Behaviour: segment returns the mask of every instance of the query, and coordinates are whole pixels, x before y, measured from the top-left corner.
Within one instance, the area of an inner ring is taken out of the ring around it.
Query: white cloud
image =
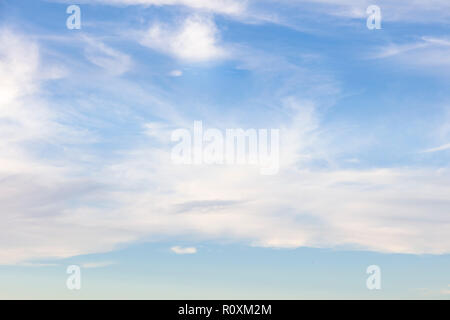
[[[86,36],[82,38],[87,45],[85,48],[85,57],[92,63],[104,69],[108,74],[113,75],[120,75],[130,70],[132,63],[130,56],[111,48],[100,41]]]
[[[450,149],[450,144],[447,144],[437,147],[429,149],[422,151],[424,153],[428,153],[442,151]]]
[[[2,54],[0,62],[0,84],[2,88],[2,93],[0,96],[0,103],[4,106],[15,101],[20,97],[35,93],[37,88],[36,82],[37,78],[39,55],[38,47],[33,43],[29,43],[26,51],[23,50],[24,42],[27,40],[14,34],[13,32],[7,29],[2,29],[0,33],[0,49]],[[7,108],[3,107],[1,111],[5,112]]]
[[[382,17],[384,21],[415,21],[436,23],[445,21],[449,18],[450,3],[446,0],[430,0],[426,1],[420,0],[398,0],[394,1],[388,0],[378,0],[374,2],[373,0],[276,0],[287,5],[301,5],[307,4],[315,6],[313,8],[319,12],[323,12],[331,15],[358,19],[367,18],[366,9],[369,5],[375,4],[381,8]]]
[[[3,137],[9,137],[7,147],[1,149],[0,183],[0,265],[48,257],[63,257],[114,250],[117,246],[144,239],[180,237],[194,237],[201,240],[229,240],[267,247],[347,247],[385,252],[418,253],[450,253],[450,223],[448,219],[450,183],[449,169],[418,169],[384,168],[360,170],[341,169],[337,166],[317,169],[310,165],[314,160],[330,160],[330,146],[324,143],[333,132],[322,130],[316,104],[292,97],[283,99],[278,107],[290,120],[270,123],[281,127],[283,143],[280,174],[276,176],[260,176],[257,168],[208,166],[173,166],[170,160],[170,144],[133,148],[116,159],[99,158],[96,163],[84,167],[79,159],[61,161],[54,165],[48,155],[40,161],[32,158],[21,145],[22,141],[41,142],[59,135],[59,128],[54,121],[54,115],[39,98],[39,79],[41,64],[38,46],[13,34],[0,41],[0,79],[9,90],[1,105],[2,117],[9,116],[9,121],[0,122]],[[170,125],[153,122],[143,126],[145,134],[163,143],[170,137]],[[154,109],[160,108],[161,115],[184,122],[170,107],[153,99],[149,104]],[[109,91],[118,90],[138,100],[148,98],[140,91],[108,83]],[[167,34],[175,40],[182,30],[171,31]],[[188,58],[194,56],[204,58],[205,54],[189,53]],[[275,63],[268,64],[260,61],[267,68],[274,68]],[[163,47],[164,40],[160,34],[157,39]]]
[[[23,35],[4,28],[0,30],[0,85],[4,90],[0,96],[0,181],[0,214],[2,221],[0,225],[0,264],[14,263],[36,257],[67,257],[86,252],[96,252],[97,248],[91,251],[92,243],[98,241],[107,247],[112,248],[107,243],[113,238],[105,234],[103,239],[100,230],[95,231],[83,225],[70,227],[61,219],[68,201],[78,201],[95,188],[96,183],[87,178],[82,178],[78,175],[80,167],[73,158],[71,153],[68,160],[64,155],[69,152],[64,145],[67,141],[75,142],[76,130],[60,124],[58,120],[64,110],[54,110],[41,95],[41,83],[49,78],[47,70],[53,66],[50,62],[43,65],[38,43]],[[48,150],[56,146],[61,150],[59,157],[54,157],[52,152],[46,152],[44,157],[37,156],[42,149]]]
[[[171,248],[172,251],[177,254],[193,254],[197,253],[197,249],[194,247],[185,247],[175,246]]]
[[[381,8],[383,21],[396,22],[447,23],[449,18],[450,2],[446,0],[398,0],[394,1],[388,0],[377,0],[374,4],[374,0],[81,0],[77,3],[90,3],[94,1],[100,4],[122,6],[139,5],[144,7],[149,6],[183,6],[189,8],[193,11],[227,15],[231,17],[236,18],[245,23],[273,23],[297,29],[311,31],[308,27],[300,26],[302,14],[307,16],[316,15],[327,15],[334,18],[351,19],[360,19],[364,21],[367,17],[366,9],[370,5],[376,4]]]
[[[169,152],[158,148],[134,150],[124,161],[106,169],[104,175],[110,178],[106,184],[119,186],[122,191],[113,193],[118,205],[112,212],[90,208],[69,211],[71,225],[77,225],[89,219],[91,226],[103,225],[106,220],[110,228],[120,228],[151,237],[177,235],[194,236],[198,239],[231,239],[265,247],[333,247],[337,246],[384,252],[421,253],[448,253],[450,249],[450,224],[447,213],[450,203],[448,199],[450,171],[446,170],[423,169],[419,170],[398,169],[344,170],[340,169],[318,170],[311,169],[302,155],[309,153],[313,159],[321,156],[320,152],[311,152],[320,123],[313,105],[302,104],[287,98],[286,103],[292,113],[292,122],[283,129],[282,168],[279,175],[270,177],[260,176],[256,168],[196,166],[172,166]],[[433,215],[429,214],[429,207],[433,207]],[[138,191],[134,186],[141,186]]]
[[[30,171],[27,165],[29,160],[21,146],[22,144],[40,139],[48,139],[59,128],[54,121],[54,115],[36,94],[39,90],[43,71],[40,65],[40,53],[37,44],[23,36],[6,29],[0,29],[0,86],[2,90],[0,97],[0,149],[1,171],[6,171],[10,173],[17,173]]]
[[[219,44],[219,33],[213,20],[209,17],[195,15],[186,18],[180,26],[173,28],[162,24],[156,23],[145,33],[140,41],[142,45],[167,54],[179,59],[191,62],[197,62],[221,59],[227,57],[227,51]]]
[[[120,159],[98,159],[94,171],[90,165],[85,168],[76,160],[64,162],[67,166],[55,166],[40,162],[33,162],[25,155],[20,169],[5,165],[5,158],[2,153],[0,196],[0,210],[2,217],[0,228],[0,264],[19,263],[30,259],[57,258],[114,250],[117,246],[144,239],[182,237],[209,240],[232,240],[265,247],[346,247],[385,252],[418,253],[450,253],[450,222],[448,218],[450,183],[450,172],[445,169],[390,169],[344,170],[337,167],[326,169],[314,169],[309,163],[329,157],[329,145],[323,143],[327,138],[322,129],[316,106],[291,97],[282,100],[281,109],[289,120],[271,124],[282,128],[281,169],[277,176],[260,176],[257,168],[234,166],[174,166],[170,159],[170,144],[133,148],[127,152],[122,152]],[[16,58],[26,65],[11,69],[6,68],[11,46],[3,45],[0,66],[8,71],[3,81],[16,77],[13,70],[23,70],[34,65],[32,71],[19,73],[21,82],[33,89],[29,91],[34,100],[40,84],[31,80],[36,78],[40,67],[39,56],[27,55],[34,46],[28,41],[21,41],[15,50]],[[167,124],[152,122],[144,126],[145,134],[162,142],[167,141],[173,123]],[[16,154],[11,154],[10,163],[16,166],[21,158]],[[32,119],[35,113],[29,111],[21,118]],[[9,101],[19,105],[18,93]],[[22,134],[22,130],[16,129],[13,136]],[[162,109],[167,115],[170,105]],[[58,131],[52,131],[47,135],[51,137]],[[108,83],[110,90],[118,89]],[[30,103],[30,108],[36,108],[36,104]],[[138,94],[137,100],[146,96]]]
[[[390,44],[378,50],[375,54],[371,55],[371,58],[380,59],[393,59],[397,62],[406,65],[427,68],[427,70],[436,70],[440,72],[447,72],[450,67],[450,42],[447,38],[423,37],[420,40],[412,43],[400,44]]]

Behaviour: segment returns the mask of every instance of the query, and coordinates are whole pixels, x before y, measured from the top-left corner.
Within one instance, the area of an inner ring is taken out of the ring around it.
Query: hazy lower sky
[[[1,0],[0,5],[0,275],[0,298],[148,298],[152,299],[223,298],[277,298],[450,299],[450,2],[446,0],[135,0],[55,1]],[[176,164],[173,160],[173,133],[182,128],[193,133],[195,120],[218,133],[233,129],[279,130],[278,171],[274,174],[262,175],[257,164]],[[81,290],[66,288],[67,266],[81,267]],[[366,288],[367,267],[373,265],[381,269],[381,289]],[[381,28],[369,28],[373,12],[367,8],[376,4]]]

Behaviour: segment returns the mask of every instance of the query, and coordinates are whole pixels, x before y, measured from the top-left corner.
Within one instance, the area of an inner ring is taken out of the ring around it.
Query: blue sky
[[[450,287],[450,80],[449,1],[281,0],[246,1],[228,0],[102,0],[77,2],[81,10],[81,30],[66,28],[68,1],[5,1],[0,1],[0,217],[0,298],[412,298],[449,299]],[[170,160],[173,130],[193,127],[194,121],[202,121],[205,128],[280,129],[280,171],[275,175],[262,175],[253,166],[213,165],[176,165]],[[65,288],[66,267],[73,263],[82,267],[82,290],[74,292]],[[382,290],[370,291],[365,286],[368,265],[379,265],[382,272]],[[368,30],[366,7],[375,4],[381,8],[382,29]]]

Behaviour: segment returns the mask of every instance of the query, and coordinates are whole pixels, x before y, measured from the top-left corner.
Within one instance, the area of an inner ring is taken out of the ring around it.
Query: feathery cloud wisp
[[[216,13],[224,14],[237,15],[241,13],[245,10],[247,0],[94,0],[97,2],[101,2],[102,4],[119,5],[132,5],[155,6],[163,6],[165,5],[172,6],[176,5],[189,7],[195,9],[208,11]]]

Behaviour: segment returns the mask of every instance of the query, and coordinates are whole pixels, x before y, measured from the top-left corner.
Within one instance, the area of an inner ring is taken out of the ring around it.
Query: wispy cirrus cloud
[[[215,1],[207,0],[95,0],[95,1],[103,4],[118,5],[131,5],[154,6],[184,6],[199,10],[209,11],[215,13],[236,15],[242,13],[245,9],[247,0],[213,0]]]
[[[429,37],[423,36],[420,40],[413,42],[401,44],[389,44],[379,49],[375,54],[372,54],[368,57],[376,59],[391,59],[405,65],[427,68],[431,70],[444,71],[446,72],[450,66],[450,42],[447,38],[441,37]]]
[[[87,44],[84,50],[85,56],[90,62],[105,70],[106,73],[110,75],[120,75],[130,70],[133,64],[130,56],[112,48],[97,39],[94,39],[88,36],[82,37],[83,42]]]
[[[62,124],[65,112],[52,106],[46,98],[42,88],[45,82],[52,79],[48,77],[48,69],[53,67],[49,62],[44,63],[39,44],[32,39],[16,31],[3,27],[0,31],[0,82],[2,86],[2,92],[0,100],[0,133],[2,138],[0,142],[0,195],[1,201],[0,210],[2,222],[0,236],[0,263],[7,264],[16,261],[23,261],[35,256],[46,257],[66,257],[82,252],[80,244],[86,240],[84,247],[89,250],[89,242],[94,240],[94,233],[90,235],[87,227],[65,229],[62,221],[57,221],[66,208],[67,201],[77,201],[96,188],[97,183],[88,178],[76,177],[80,166],[76,164],[73,151],[65,145],[77,143],[86,139],[86,134],[79,132],[77,126]],[[14,235],[23,234],[14,246],[15,240],[10,237]],[[52,153],[40,153],[47,148],[54,148]],[[68,160],[67,153],[73,161]]]
[[[446,21],[450,18],[449,12],[450,6],[449,2],[445,0],[432,0],[428,1],[416,0],[398,0],[396,1],[382,0],[375,1],[371,0],[275,0],[280,4],[288,6],[293,6],[302,7],[316,13],[323,13],[344,18],[358,19],[367,17],[366,8],[371,5],[376,5],[381,8],[383,20],[393,22],[406,22],[411,21],[430,22],[434,23]]]
[[[447,144],[433,148],[427,149],[422,151],[422,153],[430,153],[435,152],[442,151],[450,149],[450,144]]]
[[[277,23],[287,26],[299,24],[295,20],[299,13],[327,15],[344,19],[363,19],[367,17],[366,8],[374,3],[382,9],[383,20],[393,22],[418,22],[437,23],[441,22],[448,23],[450,16],[450,3],[445,0],[399,0],[395,1],[385,0],[377,0],[376,4],[373,0],[216,0],[212,1],[208,0],[98,0],[92,1],[82,0],[77,3],[99,3],[104,5],[125,6],[182,6],[197,11],[228,15],[239,19],[244,22]],[[69,2],[68,0],[53,0]],[[264,7],[269,6],[269,11]]]
[[[186,167],[174,166],[170,160],[170,128],[189,123],[189,117],[180,116],[180,109],[156,99],[137,90],[139,84],[115,78],[108,80],[97,94],[106,101],[111,97],[128,96],[127,105],[114,105],[118,111],[109,117],[128,117],[141,129],[133,137],[147,143],[114,149],[121,157],[94,156],[86,163],[69,149],[67,158],[61,158],[57,167],[48,157],[33,162],[24,150],[23,171],[2,165],[0,192],[3,223],[0,227],[0,264],[18,263],[32,259],[57,258],[114,250],[117,246],[145,239],[180,237],[214,240],[226,239],[263,247],[292,248],[301,246],[354,248],[385,252],[420,253],[448,253],[450,248],[448,212],[449,170],[387,168],[343,169],[335,164],[331,140],[337,150],[349,144],[349,137],[333,141],[336,132],[322,123],[320,110],[314,102],[287,95],[284,87],[276,94],[270,92],[270,104],[284,117],[270,118],[270,126],[281,127],[281,166],[279,175],[270,177],[261,176],[256,168],[204,166]],[[17,41],[14,51],[16,59],[22,57],[24,71],[34,62],[33,71],[20,73],[21,82],[34,81],[41,64],[39,56],[27,55],[34,46],[38,52],[39,46],[16,34],[11,34]],[[285,66],[288,71],[299,71],[316,90],[317,97],[329,93],[331,87],[323,85],[323,78],[314,78],[304,71]],[[149,121],[139,115],[142,109],[128,107],[138,102],[149,107],[166,121]],[[264,56],[253,68],[262,68],[262,76],[275,72],[274,63],[264,63]],[[30,82],[29,101],[39,97],[39,82]],[[5,66],[13,46],[2,46],[1,66]],[[10,132],[10,137],[17,138],[22,132],[19,127]],[[30,110],[22,118],[33,119],[34,114]],[[86,147],[81,153],[86,157],[93,151]],[[19,155],[10,155],[11,162],[18,163]],[[8,104],[21,102],[16,94]],[[22,68],[12,68],[5,76],[6,82],[13,71]],[[301,78],[297,77],[287,83],[297,85]],[[52,131],[49,137],[59,136],[58,131]],[[159,144],[153,144],[145,138],[157,140]],[[317,162],[331,165],[316,167]],[[433,207],[433,216],[429,215],[429,207]],[[215,119],[219,124],[223,119]]]
[[[1,41],[0,69],[6,94],[2,96],[2,143],[10,142],[2,151],[0,205],[2,216],[0,251],[0,263],[15,263],[35,258],[57,258],[114,250],[117,246],[145,239],[180,237],[244,242],[251,245],[277,248],[306,246],[354,248],[385,252],[420,253],[450,253],[448,210],[449,174],[448,169],[384,167],[342,169],[334,155],[353,144],[352,137],[362,135],[358,129],[343,137],[321,120],[320,97],[336,95],[339,89],[315,70],[299,68],[283,59],[248,48],[238,57],[242,60],[230,73],[241,72],[253,80],[257,94],[248,86],[242,95],[252,93],[258,108],[254,115],[274,110],[263,124],[282,128],[282,167],[278,176],[261,178],[252,168],[226,167],[175,167],[170,161],[170,132],[173,127],[189,125],[194,115],[189,113],[191,105],[172,103],[169,97],[176,96],[143,81],[132,82],[118,77],[112,77],[101,83],[93,72],[83,76],[74,69],[72,74],[78,80],[61,86],[74,110],[83,115],[82,125],[104,123],[110,126],[106,134],[98,124],[99,143],[75,150],[66,146],[60,130],[80,126],[71,122],[73,113],[67,113],[65,127],[56,121],[67,109],[52,110],[40,94],[42,63],[38,44],[19,34],[12,33]],[[230,52],[220,39],[219,29],[211,15],[189,13],[179,24],[155,23],[138,39],[143,45],[184,62],[214,61],[229,57]],[[129,70],[131,57],[99,41],[93,35],[81,57],[109,72],[121,74]],[[197,10],[216,12],[242,12],[217,7],[220,1],[115,1],[114,4],[181,5]],[[446,39],[425,38],[410,47],[396,47],[378,57],[392,58],[424,49],[447,48]],[[223,126],[251,126],[245,117],[228,117],[228,104],[216,118],[207,112],[195,114]],[[42,153],[40,158],[30,156],[30,149],[20,147],[23,141],[31,142]],[[119,145],[116,134],[122,130],[126,132],[126,147]],[[296,61],[301,57],[290,53],[289,60]],[[88,94],[82,91],[83,83],[88,83]],[[249,105],[244,101],[240,107],[244,112]],[[56,163],[49,155],[60,155]],[[155,76],[147,72],[141,79]],[[172,66],[162,72],[165,78]],[[104,150],[106,140],[111,150]],[[187,248],[177,247],[180,253]]]

